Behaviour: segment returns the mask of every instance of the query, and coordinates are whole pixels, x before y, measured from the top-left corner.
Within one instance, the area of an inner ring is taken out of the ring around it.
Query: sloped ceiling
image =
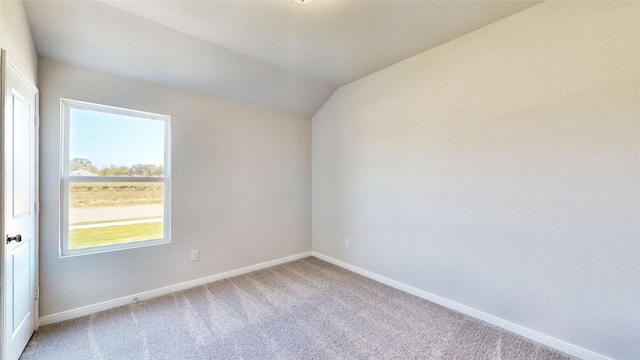
[[[86,68],[222,97],[312,117],[338,87],[539,3],[535,1],[346,1],[316,0],[305,6],[290,0],[224,1],[24,1],[39,56]]]

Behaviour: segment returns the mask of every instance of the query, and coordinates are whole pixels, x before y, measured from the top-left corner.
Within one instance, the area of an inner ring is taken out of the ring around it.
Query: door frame
[[[39,91],[35,84],[23,73],[14,61],[9,57],[4,49],[1,49],[0,60],[0,139],[4,139],[5,134],[4,129],[6,120],[5,115],[6,75],[9,69],[15,73],[24,83],[34,91],[36,95],[34,112],[36,118],[34,152],[35,150],[35,200],[38,205],[40,201],[39,192],[39,160],[40,156],[39,152],[40,144],[39,107]],[[4,319],[5,306],[4,299],[4,268],[5,246],[4,242],[6,234],[5,219],[5,195],[4,191],[5,165],[4,158],[5,154],[4,141],[0,141],[0,179],[0,223],[0,233],[2,236],[2,246],[0,246],[0,317]],[[35,261],[34,265],[35,277],[34,282],[36,289],[39,289],[39,230],[40,226],[39,209],[35,213],[35,234],[34,238],[35,256]],[[34,313],[35,329],[37,330],[39,326],[39,291],[36,290],[33,313]],[[3,359],[5,352],[5,325],[2,321],[0,328],[0,360]]]

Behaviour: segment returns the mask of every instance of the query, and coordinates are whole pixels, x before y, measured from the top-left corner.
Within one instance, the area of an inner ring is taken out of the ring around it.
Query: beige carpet
[[[529,340],[314,258],[310,257],[301,260],[110,310],[81,318],[43,327],[33,336],[21,359],[277,359],[573,359],[571,357]]]

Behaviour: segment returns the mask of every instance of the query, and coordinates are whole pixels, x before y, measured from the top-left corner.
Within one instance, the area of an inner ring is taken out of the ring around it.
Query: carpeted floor
[[[22,360],[41,359],[56,360],[89,359],[394,359],[574,359],[547,347],[322,261],[315,257],[304,259],[255,272],[76,319],[43,327],[36,332],[22,355]]]

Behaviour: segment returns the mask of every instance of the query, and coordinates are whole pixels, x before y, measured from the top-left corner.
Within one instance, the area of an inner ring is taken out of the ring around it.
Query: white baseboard
[[[38,326],[43,326],[87,315],[124,305],[131,304],[135,298],[142,300],[148,299],[194,287],[220,280],[248,273],[311,256],[311,251],[250,266],[189,281],[127,296],[90,305],[45,316],[38,318]]]
[[[467,306],[416,288],[349,264],[314,251],[312,251],[312,256],[316,257],[322,260],[346,269],[392,287],[406,292],[432,302],[499,327],[511,332],[571,355],[586,360],[611,360],[611,358],[605,356],[536,331]]]

